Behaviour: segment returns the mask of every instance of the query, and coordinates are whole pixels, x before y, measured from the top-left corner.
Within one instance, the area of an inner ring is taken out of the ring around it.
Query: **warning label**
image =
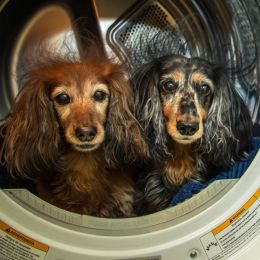
[[[230,218],[210,232],[205,235],[201,238],[201,242],[207,255],[210,260],[220,260],[226,259],[233,254],[233,253],[241,248],[257,235],[260,229],[260,188],[235,214],[233,214]]]
[[[47,253],[49,249],[49,247],[24,235],[6,224],[0,220],[0,260],[44,260]]]

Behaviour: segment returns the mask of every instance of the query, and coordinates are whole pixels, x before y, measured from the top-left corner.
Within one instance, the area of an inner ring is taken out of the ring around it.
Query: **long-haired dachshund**
[[[70,211],[94,216],[111,217],[127,217],[133,214],[132,207],[134,190],[130,167],[125,167],[126,162],[134,161],[137,154],[144,154],[147,150],[146,146],[142,139],[138,124],[132,113],[133,103],[133,95],[122,66],[111,61],[107,58],[94,56],[81,60],[76,60],[68,55],[66,58],[42,52],[44,54],[33,58],[39,60],[34,63],[28,64],[21,81],[22,87],[2,128],[2,134],[4,139],[1,149],[1,158],[11,176],[15,176],[32,179],[37,185],[37,192],[40,197],[57,206]]]
[[[250,146],[252,124],[250,114],[247,107],[230,82],[229,77],[221,67],[198,58],[188,58],[178,55],[169,55],[155,59],[137,71],[133,80],[136,91],[136,115],[142,126],[150,144],[150,149],[154,159],[154,165],[149,170],[145,178],[140,182],[141,189],[137,203],[141,203],[142,214],[158,211],[168,206],[170,201],[181,185],[190,180],[203,181],[208,179],[219,169],[226,169],[231,166],[234,160],[244,157]]]

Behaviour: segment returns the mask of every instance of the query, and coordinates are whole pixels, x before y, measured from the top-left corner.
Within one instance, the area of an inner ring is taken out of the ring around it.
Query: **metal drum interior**
[[[258,114],[259,100],[259,66],[259,40],[260,36],[259,25],[259,3],[255,0],[246,1],[241,0],[237,1],[232,0],[220,1],[198,1],[194,0],[188,1],[152,1],[128,1],[123,8],[130,7],[127,11],[116,5],[116,1],[111,1],[111,7],[107,9],[102,1],[98,0],[95,5],[99,16],[99,26],[104,36],[104,45],[108,44],[120,58],[124,58],[133,44],[145,32],[149,31],[149,37],[152,37],[167,26],[181,31],[183,37],[188,43],[183,50],[183,54],[188,55],[192,54],[201,57],[207,52],[217,56],[230,55],[232,64],[239,62],[243,64],[243,73],[237,81],[237,89],[248,105],[252,114],[253,120],[257,123],[259,118]],[[71,30],[71,24],[74,22],[69,10],[61,4],[48,9],[43,8],[42,12],[36,12],[27,21],[13,40],[11,44],[2,43],[1,62],[1,84],[0,95],[1,101],[0,116],[2,120],[7,113],[11,103],[17,92],[15,77],[20,54],[27,45],[39,40],[58,36],[62,37],[62,33]],[[116,19],[115,14],[120,18],[108,28],[108,25]],[[122,10],[126,11],[122,16]]]
[[[247,103],[255,121],[257,117],[259,102],[259,40],[259,30],[257,13],[259,10],[259,6],[256,1],[234,1],[230,0],[224,1],[194,1],[142,1],[138,3],[124,16],[115,23],[109,31],[107,39],[112,49],[123,59],[130,55],[135,56],[131,59],[137,62],[135,64],[142,63],[142,50],[137,50],[131,51],[136,45],[136,41],[141,41],[144,46],[146,39],[147,43],[159,34],[163,34],[163,30],[170,27],[174,30],[179,32],[180,36],[178,40],[184,39],[184,44],[180,43],[172,43],[170,37],[167,43],[172,47],[168,49],[181,48],[179,51],[182,55],[204,57],[206,52],[216,57],[222,57],[229,56],[230,67],[237,66],[239,62],[243,67],[243,72],[237,80],[236,83],[237,90]]]

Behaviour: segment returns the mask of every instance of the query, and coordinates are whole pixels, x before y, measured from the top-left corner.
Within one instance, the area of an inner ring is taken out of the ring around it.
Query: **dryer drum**
[[[62,259],[66,260],[75,259],[145,259],[212,259],[258,259],[260,254],[259,248],[260,212],[260,180],[259,176],[260,162],[260,154],[256,154],[255,158],[240,180],[221,180],[215,182],[190,199],[176,206],[151,215],[126,219],[107,219],[84,216],[62,210],[50,205],[24,189],[0,189],[0,257],[8,257],[14,254],[21,255],[25,254],[32,259],[43,259],[47,260]],[[227,54],[231,56],[229,60],[231,66],[236,67],[243,65],[243,72],[236,79],[236,89],[246,102],[251,112],[254,123],[255,136],[260,136],[260,113],[259,109],[260,97],[260,0],[145,0],[133,1],[131,6],[105,31],[106,37],[105,42],[121,61],[125,62],[130,57],[134,66],[139,66],[146,62],[148,57],[143,57],[140,49],[130,52],[134,42],[142,40],[145,32],[149,31],[147,41],[160,35],[162,28],[171,28],[168,32],[180,35],[178,45],[168,42],[158,48],[166,47],[166,52],[173,47],[187,56],[202,56],[211,53],[213,57],[220,57]],[[19,67],[19,57],[26,46],[40,39],[54,36],[71,27],[74,22],[86,17],[88,22],[79,25],[74,31],[77,39],[77,47],[80,51],[86,43],[82,34],[85,30],[84,26],[102,41],[100,25],[103,16],[96,16],[100,6],[117,5],[122,1],[82,0],[59,0],[55,1],[45,0],[34,1],[2,0],[0,7],[0,121],[7,115],[11,104],[19,89],[14,79]]]
[[[145,45],[145,42],[154,41],[157,46],[149,47],[150,56],[155,57],[156,49],[165,55],[174,53],[174,51],[187,56],[196,56],[202,58],[210,54],[211,58],[220,57],[231,56],[230,63],[230,67],[242,65],[243,74],[237,83],[237,89],[247,102],[255,119],[258,113],[259,73],[259,25],[259,18],[256,16],[259,9],[259,3],[253,0],[246,3],[242,0],[238,1],[226,0],[228,1],[199,1],[193,0],[185,2],[181,1],[157,1],[140,1],[114,23],[110,28],[107,35],[107,40],[111,47],[118,55],[122,60],[130,58],[134,68],[146,62],[148,57],[143,57],[141,45]],[[166,39],[167,32],[170,36]],[[140,41],[140,45],[135,43]],[[164,38],[165,42],[160,41]]]

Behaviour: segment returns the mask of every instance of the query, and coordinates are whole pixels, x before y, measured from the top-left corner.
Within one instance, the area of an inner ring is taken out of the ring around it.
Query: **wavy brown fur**
[[[124,217],[133,215],[132,206],[134,190],[130,167],[125,167],[126,162],[134,162],[137,156],[146,157],[148,153],[146,145],[142,138],[138,123],[131,112],[133,108],[133,95],[125,76],[124,68],[103,56],[99,54],[98,50],[81,60],[74,55],[63,56],[52,54],[48,51],[41,49],[25,60],[20,81],[21,89],[1,130],[1,134],[4,138],[0,151],[0,157],[2,162],[13,177],[20,177],[33,180],[37,184],[39,196],[51,203],[64,209],[83,214],[107,217]],[[92,127],[97,131],[91,132],[91,137],[87,130]],[[65,100],[67,93],[70,97],[69,103]]]

